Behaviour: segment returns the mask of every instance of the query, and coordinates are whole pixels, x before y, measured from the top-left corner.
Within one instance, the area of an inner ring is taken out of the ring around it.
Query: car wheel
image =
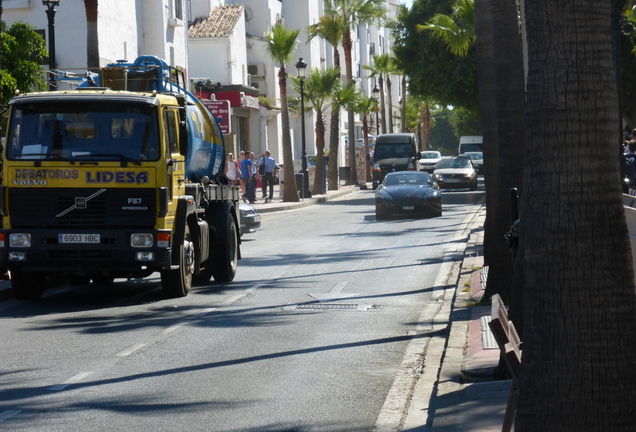
[[[474,183],[470,185],[470,190],[472,191],[476,191],[478,188],[477,182]]]

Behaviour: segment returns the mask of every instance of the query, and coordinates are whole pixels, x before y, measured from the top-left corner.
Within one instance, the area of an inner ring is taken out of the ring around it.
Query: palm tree
[[[459,56],[466,55],[476,42],[479,77],[478,82],[482,120],[482,132],[484,136],[484,178],[487,191],[484,249],[484,262],[490,266],[484,299],[498,292],[508,301],[513,297],[518,301],[510,306],[510,317],[519,331],[523,332],[520,310],[519,296],[513,291],[522,289],[521,278],[513,283],[513,258],[505,244],[500,241],[510,227],[509,191],[513,188],[521,189],[523,166],[524,131],[523,104],[524,83],[521,40],[516,4],[486,0],[475,3],[471,0],[458,0],[451,16],[437,15],[427,24],[418,29],[431,31],[446,43],[450,51]]]
[[[369,137],[369,124],[373,123],[372,115],[376,112],[378,102],[375,98],[369,97],[361,97],[355,105],[356,112],[358,112],[361,116],[363,125],[362,125],[364,149],[364,161],[365,181],[370,182],[372,181],[370,165],[369,148],[368,135]]]
[[[324,193],[322,186],[324,182],[324,160],[325,138],[325,126],[324,113],[330,106],[334,93],[338,91],[340,70],[332,68],[322,71],[315,67],[304,81],[303,90],[305,102],[305,108],[316,111],[315,129],[316,137],[316,168],[312,193],[316,195]],[[300,92],[299,78],[291,77],[295,85],[297,91]]]
[[[459,57],[465,57],[475,42],[476,37],[475,26],[475,7],[474,0],[458,0],[451,16],[440,14],[435,15],[431,21],[425,25],[418,25],[417,30],[430,30],[440,39],[445,42],[451,52]]]
[[[342,20],[344,31],[342,37],[342,44],[345,57],[345,66],[347,85],[353,85],[353,74],[352,51],[353,43],[351,32],[354,27],[360,24],[369,23],[384,16],[385,15],[384,4],[385,0],[325,0],[325,14],[337,16]],[[355,139],[354,108],[351,104],[348,109],[348,114],[347,118],[348,124],[349,149],[348,154],[349,158],[350,176],[350,180],[351,184],[358,184],[356,169],[355,150]]]
[[[271,57],[279,64],[279,70],[278,77],[280,92],[281,118],[284,173],[283,178],[284,183],[283,202],[296,202],[300,200],[296,186],[293,165],[293,161],[287,95],[287,74],[285,66],[292,60],[294,52],[297,46],[297,37],[300,30],[290,30],[285,28],[282,24],[278,23],[272,27],[270,32],[264,35],[267,44],[266,48]]]
[[[381,128],[383,133],[387,133],[385,93],[384,86],[385,78],[387,83],[387,95],[388,92],[390,80],[388,76],[390,69],[390,58],[389,54],[373,55],[373,66],[363,65],[363,68],[371,72],[370,77],[377,77],[378,83],[378,87],[380,91]],[[389,105],[391,100],[389,94]],[[390,124],[391,120],[389,120],[389,126]]]
[[[610,1],[582,0],[577,2],[576,10],[582,11],[575,29],[570,26],[574,5],[568,0],[541,0],[525,3],[528,69],[526,100],[527,143],[522,200],[520,242],[524,247],[524,313],[523,362],[515,424],[515,432],[543,431],[578,432],[636,430],[635,404],[636,356],[636,307],[630,241],[623,207],[616,146],[621,140],[616,123],[618,116],[618,96],[612,46]],[[577,47],[577,56],[572,56],[571,47]],[[565,78],[576,75],[576,84]]]
[[[326,40],[333,47],[333,52],[334,68],[338,70],[338,78],[340,78],[340,56],[338,48],[342,39],[342,35],[345,30],[341,17],[336,15],[323,15],[317,24],[309,25],[308,32],[308,42],[315,37],[320,37]],[[340,134],[339,128],[340,124],[340,111],[341,107],[336,93],[334,93],[334,97],[331,103],[331,113],[329,143],[329,155],[327,174],[329,190],[338,190],[338,161]]]

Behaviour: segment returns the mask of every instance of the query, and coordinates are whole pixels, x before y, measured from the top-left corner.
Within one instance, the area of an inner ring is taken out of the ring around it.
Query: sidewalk
[[[310,198],[305,198],[301,197],[299,202],[282,202],[282,192],[279,185],[274,185],[274,198],[271,202],[265,203],[263,198],[261,198],[262,192],[259,187],[256,191],[257,202],[251,205],[256,208],[259,213],[264,213],[288,210],[304,207],[324,202],[347,195],[360,190],[359,186],[340,185],[338,190],[329,190],[324,194],[314,195]],[[370,191],[370,186],[367,187]]]
[[[490,316],[490,306],[471,306],[483,298],[482,272],[483,268],[483,228],[484,216],[478,219],[471,233],[465,252],[450,319],[450,332],[436,390],[430,402],[428,427],[421,431],[448,432],[501,432],[508,397],[512,381],[492,381],[492,373],[499,361],[499,349],[487,324]]]

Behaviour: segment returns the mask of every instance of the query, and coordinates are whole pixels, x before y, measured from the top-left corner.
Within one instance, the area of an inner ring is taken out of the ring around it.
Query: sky
[[[411,8],[413,1],[414,0],[401,0],[401,4],[402,3],[405,5],[409,8]]]

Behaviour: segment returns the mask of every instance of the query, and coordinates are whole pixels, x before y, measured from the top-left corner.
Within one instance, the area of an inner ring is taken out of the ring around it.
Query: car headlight
[[[384,201],[388,201],[393,200],[393,198],[390,194],[383,192],[376,194],[376,199]]]
[[[373,164],[373,169],[377,171],[380,171],[381,170],[380,166],[381,165],[377,162]]]

